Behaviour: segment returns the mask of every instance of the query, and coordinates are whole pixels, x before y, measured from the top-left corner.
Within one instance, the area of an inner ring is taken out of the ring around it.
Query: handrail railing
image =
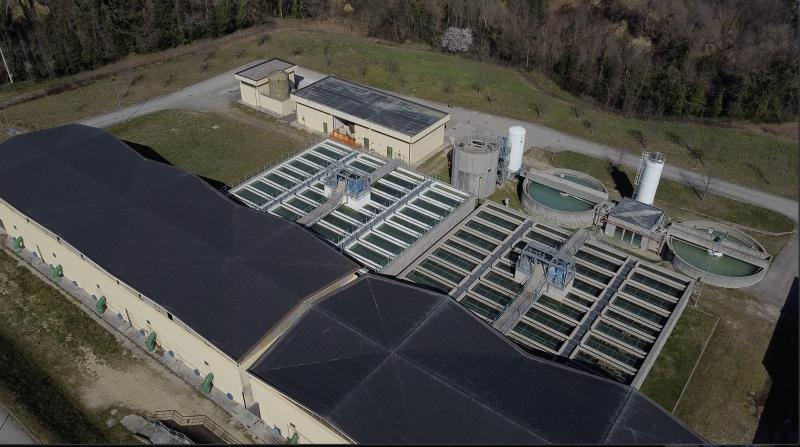
[[[154,418],[161,420],[171,420],[182,426],[201,425],[213,433],[228,444],[239,444],[241,442],[211,419],[204,415],[198,415],[184,416],[175,410],[161,410],[154,413]]]
[[[328,137],[320,137],[312,143],[296,150],[285,153],[279,157],[271,160],[261,167],[251,171],[247,174],[243,175],[236,179],[232,186],[225,187],[225,192],[232,190],[236,188],[258,176],[265,171],[298,155],[301,153],[318,145],[325,141]]]

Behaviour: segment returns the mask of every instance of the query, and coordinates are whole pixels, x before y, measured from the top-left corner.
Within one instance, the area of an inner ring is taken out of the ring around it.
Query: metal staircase
[[[339,206],[345,194],[347,182],[343,180],[338,182],[335,189],[327,200],[319,206],[308,213],[300,217],[296,222],[305,226],[310,226],[312,225]]]
[[[494,321],[492,325],[500,332],[504,334],[508,333],[530,309],[538,299],[546,283],[544,267],[538,264],[533,270],[533,274],[530,275],[522,290],[515,299],[504,308],[502,312]]]

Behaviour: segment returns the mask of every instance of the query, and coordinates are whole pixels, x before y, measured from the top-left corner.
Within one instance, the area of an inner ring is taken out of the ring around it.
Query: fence
[[[258,176],[265,171],[296,156],[305,151],[313,147],[322,143],[327,138],[319,138],[312,143],[294,151],[287,152],[279,157],[270,161],[261,167],[254,170],[238,178],[233,182],[233,186],[228,186],[223,188],[224,192],[231,190],[249,181]]]
[[[201,425],[213,433],[228,444],[240,444],[240,441],[233,436],[212,420],[204,415],[198,415],[184,416],[175,410],[162,410],[154,413],[154,417],[159,420],[170,420],[181,426],[186,426]]]

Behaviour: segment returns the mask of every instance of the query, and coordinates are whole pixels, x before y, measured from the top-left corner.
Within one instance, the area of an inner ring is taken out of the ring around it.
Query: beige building
[[[246,369],[315,300],[352,279],[359,266],[293,223],[236,205],[195,176],[168,165],[146,160],[120,141],[101,130],[75,124],[11,138],[0,148],[0,226],[21,245],[106,305],[106,309],[148,336],[154,334],[158,349],[183,361],[203,377],[213,372],[213,385],[237,402],[251,407],[253,401]]]
[[[444,126],[450,118],[449,114],[427,106],[333,76],[329,76],[296,91],[290,95],[296,106],[298,124],[347,144],[376,152],[388,158],[397,158],[413,166],[444,147]]]
[[[239,82],[241,98],[241,102],[256,109],[280,116],[285,116],[295,112],[295,103],[289,96],[290,92],[296,88],[295,72],[297,65],[280,59],[271,59],[238,72],[234,76]]]

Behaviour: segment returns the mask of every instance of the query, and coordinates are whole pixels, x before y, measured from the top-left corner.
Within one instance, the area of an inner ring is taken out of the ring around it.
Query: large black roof
[[[328,76],[322,79],[292,93],[297,97],[307,99],[357,117],[371,123],[377,124],[411,137],[415,136],[448,115],[445,112],[362,85],[333,76]]]
[[[314,304],[249,370],[260,379],[323,418],[329,424],[358,443],[702,443],[702,439],[634,388],[528,355],[446,295],[369,274]]]
[[[80,125],[68,125],[13,137],[0,146],[0,197],[17,209],[51,231],[109,272],[166,309],[232,358],[238,360],[304,299],[357,270],[356,264],[296,224],[236,204],[198,177],[175,167],[146,159],[105,131]]]

